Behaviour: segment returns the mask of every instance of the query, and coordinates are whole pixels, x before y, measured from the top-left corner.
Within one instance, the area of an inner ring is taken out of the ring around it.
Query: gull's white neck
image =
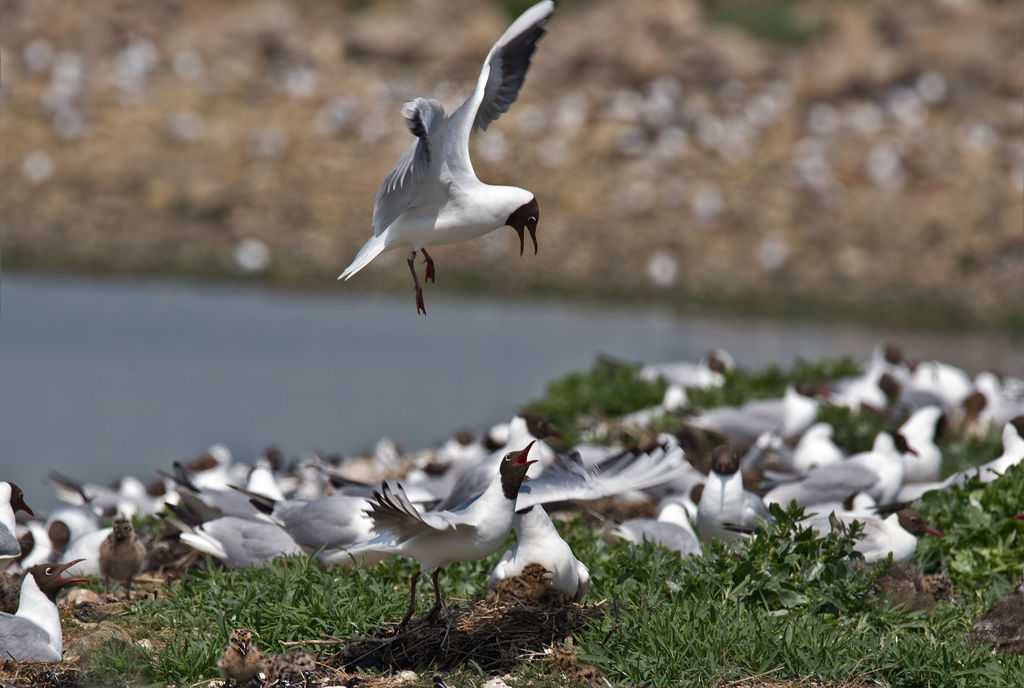
[[[15,616],[29,621],[46,632],[50,640],[50,646],[55,648],[58,653],[62,653],[62,633],[58,610],[56,606],[39,588],[32,574],[26,574],[21,589],[18,611]]]
[[[14,512],[11,503],[12,490],[10,484],[6,482],[0,482],[0,523],[8,529],[13,534],[15,533],[16,521]]]

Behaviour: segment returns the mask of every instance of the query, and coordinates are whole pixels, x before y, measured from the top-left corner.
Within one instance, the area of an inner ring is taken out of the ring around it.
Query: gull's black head
[[[531,435],[537,439],[543,440],[550,437],[565,438],[562,434],[551,426],[544,418],[537,414],[532,412],[523,412],[521,415],[524,420]]]
[[[933,535],[937,537],[943,537],[942,533],[928,524],[926,520],[916,511],[912,509],[906,508],[897,512],[898,520],[902,528],[913,535],[920,535],[925,533]]]
[[[715,447],[712,451],[711,460],[711,470],[721,475],[732,475],[736,473],[740,466],[740,457],[734,448],[726,444]]]
[[[9,482],[11,492],[10,499],[10,504],[13,511],[23,510],[31,516],[35,516],[33,512],[24,501],[24,496],[22,490],[16,484]]]
[[[85,559],[78,559],[64,564],[59,564],[51,562],[42,564],[28,568],[27,573],[33,576],[40,590],[49,596],[51,600],[55,599],[58,592],[65,587],[79,583],[87,583],[89,579],[79,578],[63,578],[62,575],[67,569],[84,560]]]
[[[523,450],[509,452],[503,458],[499,468],[502,486],[505,497],[512,500],[516,500],[521,484],[526,476],[527,471],[530,465],[537,461],[527,460],[527,456],[535,441],[529,443]]]
[[[520,255],[522,255],[524,250],[524,231],[529,231],[535,250],[535,255],[539,249],[536,237],[537,226],[539,219],[539,206],[535,197],[527,203],[521,206],[510,214],[505,224],[513,228],[518,234],[520,241]]]

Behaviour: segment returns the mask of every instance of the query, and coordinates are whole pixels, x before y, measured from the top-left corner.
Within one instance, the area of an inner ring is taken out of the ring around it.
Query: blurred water
[[[312,295],[225,287],[199,287],[126,281],[95,281],[4,275],[0,297],[0,477],[20,483],[31,506],[47,509],[55,503],[44,477],[52,468],[84,480],[107,482],[127,472],[149,480],[156,468],[199,455],[211,442],[225,442],[239,460],[250,461],[269,443],[280,444],[289,456],[316,449],[353,454],[387,434],[411,450],[439,442],[462,426],[480,428],[510,418],[521,404],[543,393],[545,382],[570,370],[589,367],[598,352],[638,361],[695,360],[714,345],[728,349],[743,366],[847,354],[863,361],[880,341],[899,341],[912,357],[945,359],[975,372],[986,367],[1024,376],[1024,347],[1003,335],[904,334],[847,327],[704,318],[681,318],[657,309],[584,307],[577,304],[462,300],[426,293],[429,317],[416,317],[412,297],[381,297],[355,293],[340,285],[333,293]]]

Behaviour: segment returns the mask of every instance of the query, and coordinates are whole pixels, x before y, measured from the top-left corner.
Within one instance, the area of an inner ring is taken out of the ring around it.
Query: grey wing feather
[[[633,456],[626,455],[597,470],[585,467],[577,460],[561,459],[553,463],[537,478],[523,484],[517,499],[517,511],[535,505],[557,501],[598,499],[609,495],[648,488],[674,480],[690,470],[682,449],[676,448],[668,451],[658,448],[650,452]]]
[[[440,167],[439,157],[435,153],[443,150],[447,121],[443,107],[437,100],[418,98],[404,104],[402,110],[408,127],[416,139],[403,153],[382,184],[376,196],[373,217],[375,235],[380,235],[414,200],[417,189],[417,181],[428,176],[432,170],[435,174]]]
[[[684,554],[698,554],[702,551],[699,542],[693,533],[676,524],[663,522],[652,519],[633,519],[624,522],[615,528],[615,533],[621,537],[635,544],[642,544],[644,539],[657,544]]]
[[[330,548],[345,546],[354,543],[363,533],[357,521],[363,518],[361,508],[367,504],[367,500],[360,497],[341,495],[331,495],[307,502],[279,506],[275,514],[296,543],[302,546],[315,548],[322,546]]]
[[[375,492],[366,513],[374,520],[374,530],[392,536],[397,544],[421,534],[452,529],[467,522],[454,512],[422,512],[409,500],[399,483],[393,491],[387,483],[383,483],[381,491]]]
[[[12,658],[17,661],[59,662],[62,658],[50,644],[49,635],[41,628],[28,620],[4,613],[0,613],[0,660]]]
[[[0,525],[0,556],[15,557],[21,555],[21,550],[19,541],[15,536],[6,526]]]
[[[860,466],[840,463],[811,470],[803,480],[784,484],[772,489],[766,496],[771,501],[782,504],[787,504],[792,500],[796,500],[798,504],[805,505],[836,501],[841,502],[853,493],[866,491],[878,481],[878,476],[871,471]]]

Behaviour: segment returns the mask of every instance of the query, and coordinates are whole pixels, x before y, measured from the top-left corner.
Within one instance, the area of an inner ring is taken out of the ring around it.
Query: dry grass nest
[[[602,604],[586,605],[564,602],[557,595],[551,593],[536,601],[513,599],[481,599],[468,606],[446,610],[434,625],[423,619],[414,619],[405,633],[397,633],[395,628],[382,629],[374,638],[353,639],[344,651],[320,661],[347,669],[452,670],[471,662],[486,672],[506,670],[564,640],[583,628],[588,619],[600,617],[603,613]]]

